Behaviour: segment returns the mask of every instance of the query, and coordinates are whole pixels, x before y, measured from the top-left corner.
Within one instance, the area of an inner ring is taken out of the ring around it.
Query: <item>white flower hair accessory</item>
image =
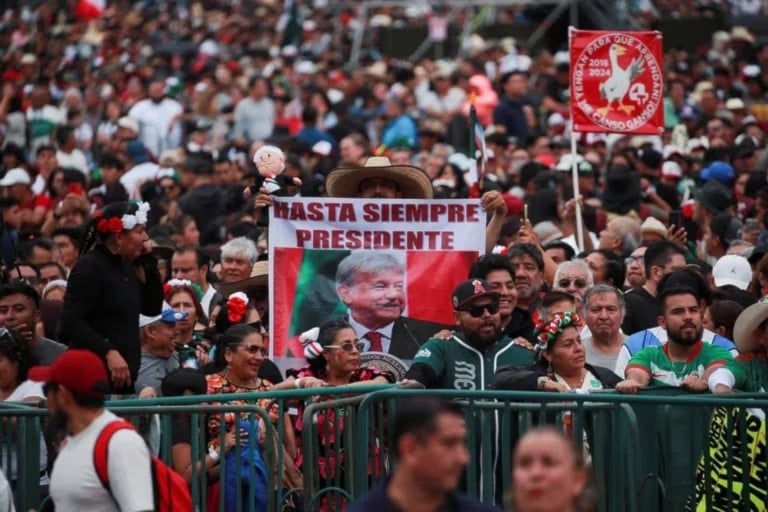
[[[323,348],[317,340],[319,336],[320,329],[318,327],[314,327],[300,334],[299,339],[304,348],[304,354],[306,359],[311,361],[321,356],[323,352]]]
[[[170,287],[183,286],[187,286],[191,287],[192,283],[190,280],[186,279],[177,279],[175,278],[170,280],[166,282]]]
[[[124,214],[121,219],[124,230],[131,230],[138,225],[146,225],[147,221],[147,215],[150,209],[149,203],[145,202],[138,203],[138,208],[135,214]]]

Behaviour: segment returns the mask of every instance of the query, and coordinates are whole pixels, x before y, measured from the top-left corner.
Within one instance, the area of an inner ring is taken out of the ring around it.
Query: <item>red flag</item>
[[[649,134],[661,134],[664,130],[664,110],[663,105],[664,91],[662,63],[662,37],[660,32],[629,32],[589,31],[570,29],[570,63],[571,77],[570,84],[571,114],[574,132],[603,132]]]

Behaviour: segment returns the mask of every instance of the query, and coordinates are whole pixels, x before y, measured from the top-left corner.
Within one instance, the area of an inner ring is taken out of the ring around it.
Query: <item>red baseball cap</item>
[[[109,379],[104,362],[94,353],[87,350],[71,349],[66,351],[49,366],[40,366],[31,368],[28,373],[29,380],[48,383],[54,383],[76,392],[86,395],[98,397],[106,396],[109,392]]]

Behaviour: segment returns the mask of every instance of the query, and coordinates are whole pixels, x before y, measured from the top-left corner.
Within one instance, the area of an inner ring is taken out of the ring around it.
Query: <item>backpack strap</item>
[[[99,434],[96,440],[94,449],[93,458],[94,466],[96,474],[104,488],[112,495],[112,493],[109,482],[108,465],[108,449],[110,441],[115,433],[119,431],[128,429],[135,430],[134,426],[130,423],[124,420],[116,420],[106,425]]]

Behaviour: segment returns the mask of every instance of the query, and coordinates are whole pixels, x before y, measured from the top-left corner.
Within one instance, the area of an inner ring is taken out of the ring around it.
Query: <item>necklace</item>
[[[556,374],[558,378],[560,378],[565,384],[569,386],[570,389],[581,389],[582,386],[586,377],[586,371],[582,370],[581,376],[575,379],[571,378],[566,378],[558,374]]]

